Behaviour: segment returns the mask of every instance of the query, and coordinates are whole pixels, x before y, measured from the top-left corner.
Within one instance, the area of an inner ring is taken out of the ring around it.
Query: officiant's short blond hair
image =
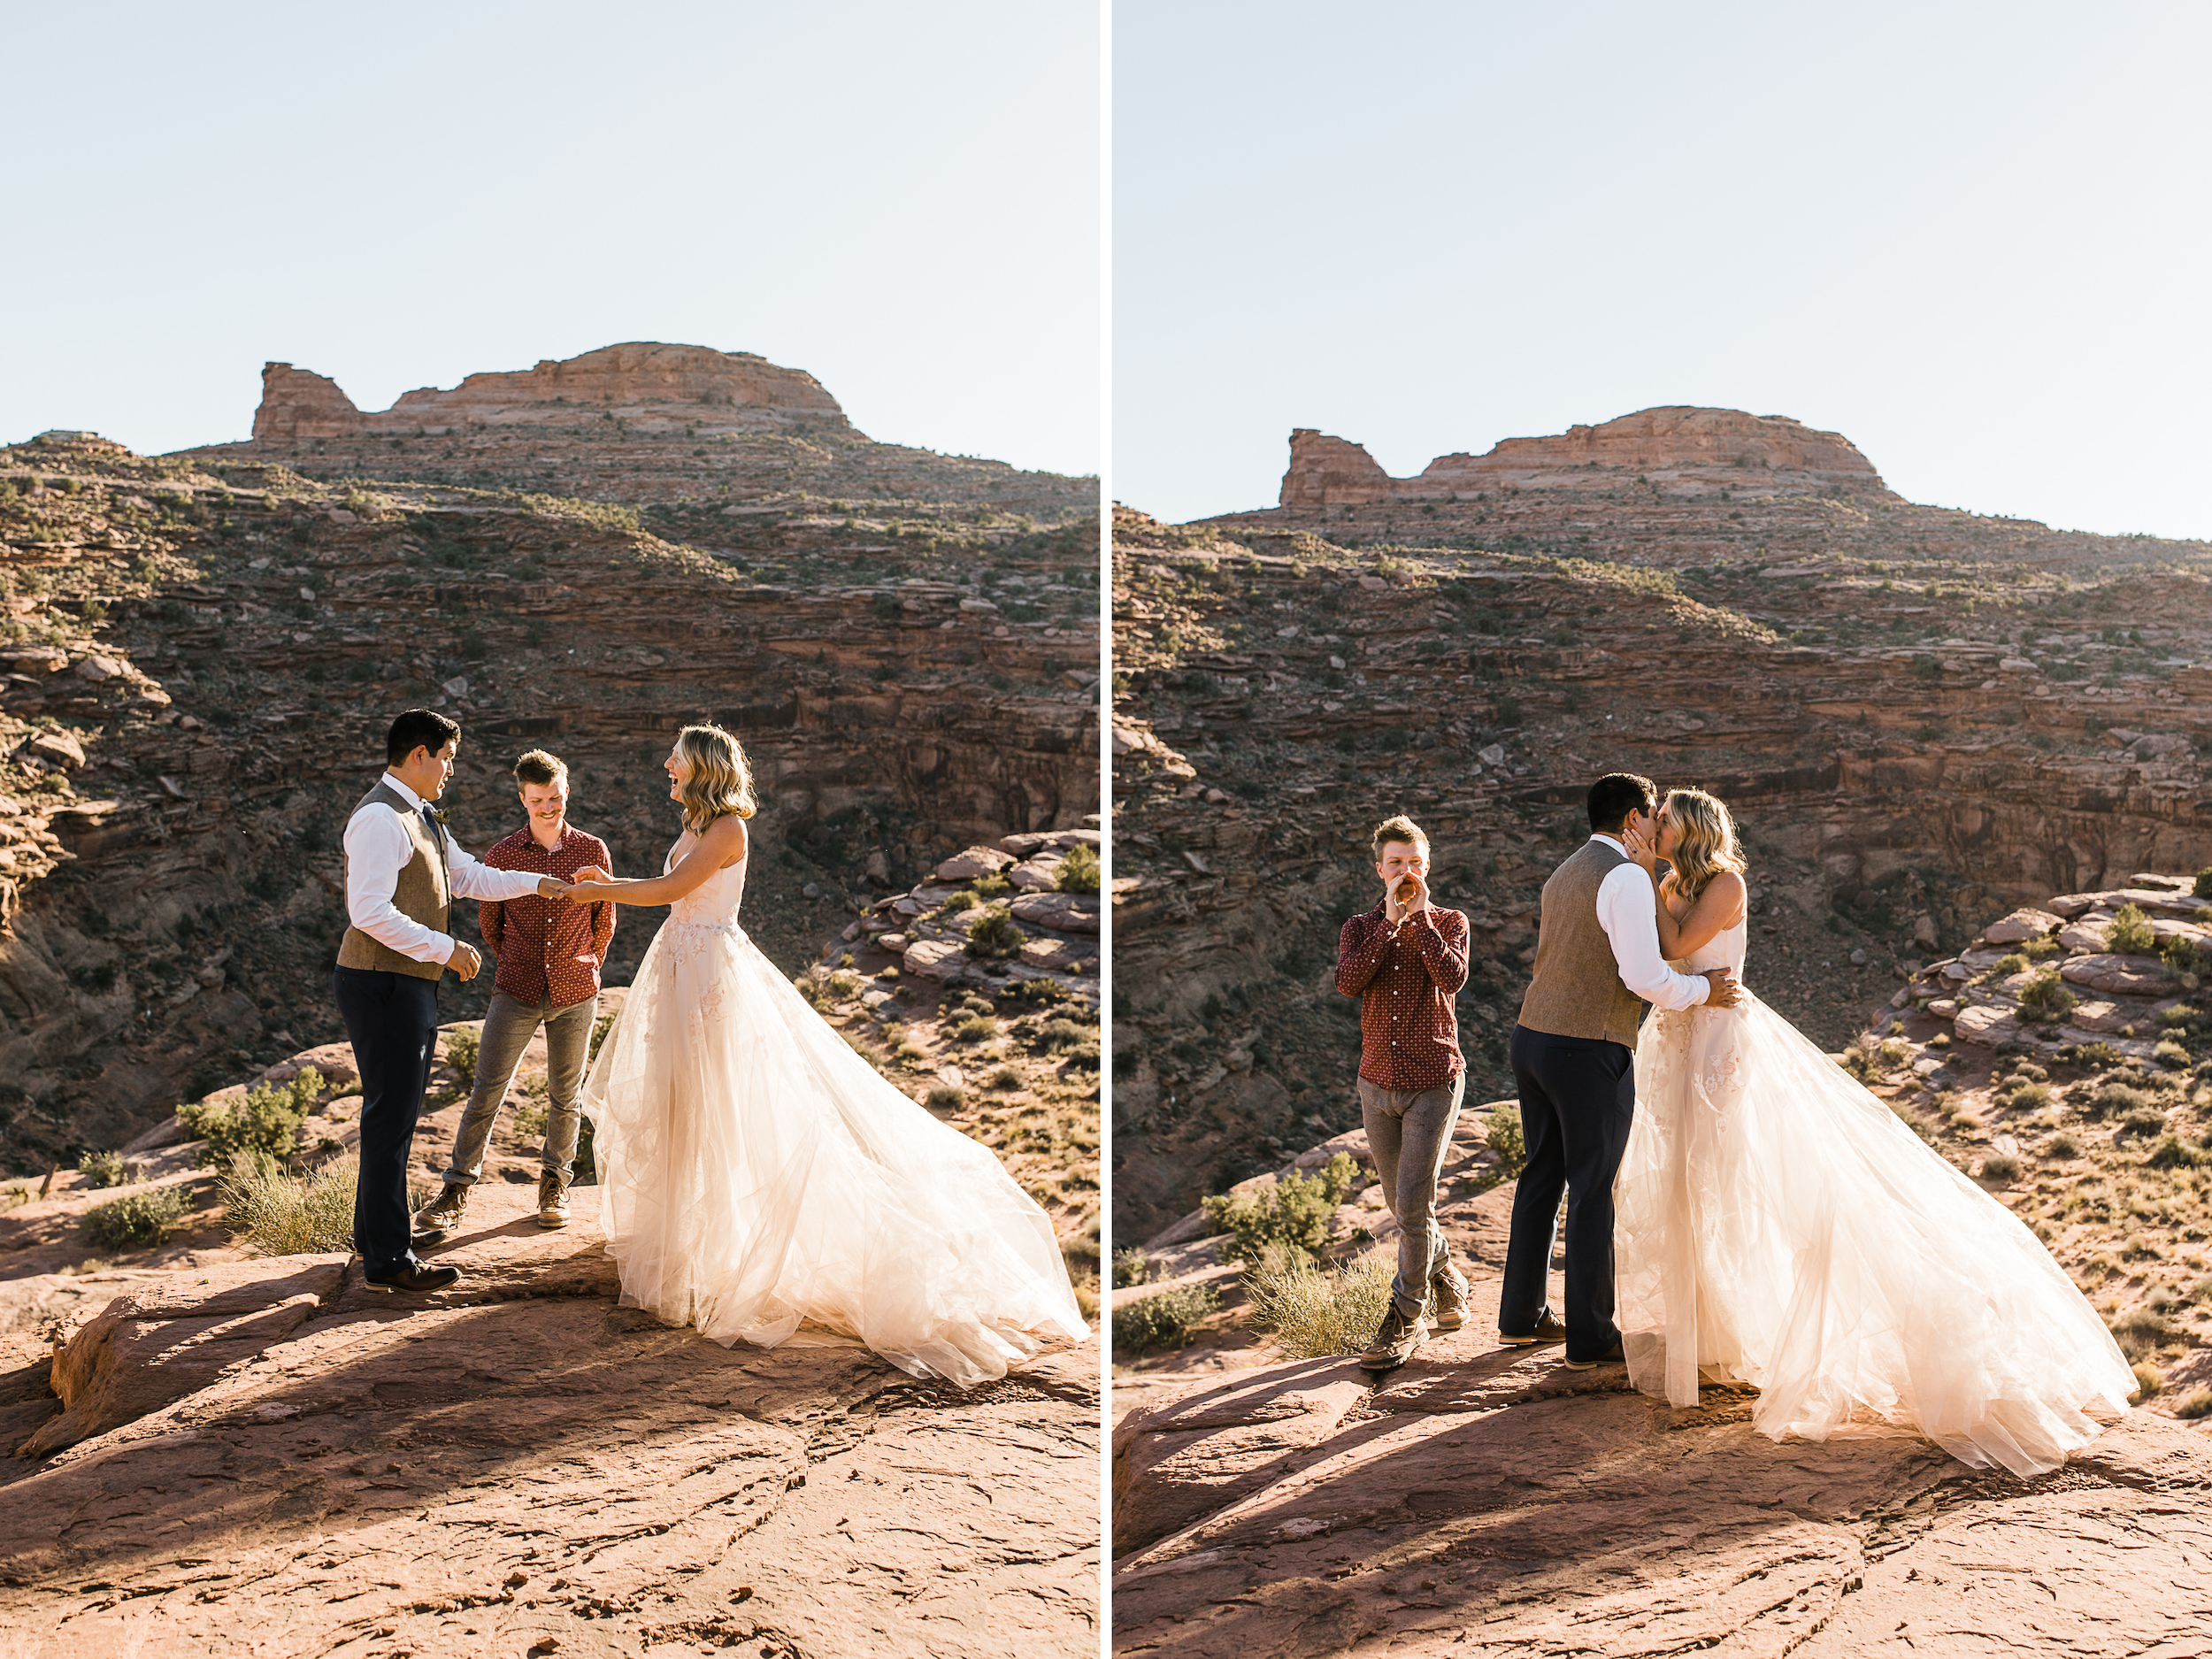
[[[1384,846],[1393,842],[1400,842],[1414,846],[1425,858],[1430,851],[1429,839],[1416,823],[1405,815],[1396,815],[1376,826],[1371,839],[1375,862],[1379,864],[1382,862]]]
[[[569,771],[565,761],[542,749],[534,749],[522,754],[514,763],[512,772],[518,787],[527,785],[545,786],[557,784],[565,788]]]

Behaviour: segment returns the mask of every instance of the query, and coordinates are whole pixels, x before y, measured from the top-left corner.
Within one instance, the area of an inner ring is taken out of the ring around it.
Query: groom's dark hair
[[[388,764],[396,766],[403,763],[417,747],[426,747],[434,754],[449,741],[458,738],[461,729],[457,723],[428,709],[410,709],[396,718],[388,733]]]
[[[1610,773],[1601,778],[1592,786],[1587,797],[1587,814],[1593,832],[1606,833],[1620,829],[1630,813],[1634,810],[1651,811],[1657,803],[1656,786],[1647,778],[1632,773]]]

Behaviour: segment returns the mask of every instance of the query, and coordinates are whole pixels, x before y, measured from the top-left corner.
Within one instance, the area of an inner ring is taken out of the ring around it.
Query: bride
[[[1678,1405],[1695,1404],[1700,1379],[1755,1385],[1755,1425],[1768,1435],[1824,1439],[1853,1420],[1909,1425],[1973,1467],[2000,1463],[2021,1477],[2050,1470],[2100,1431],[2086,1405],[2124,1409],[2135,1380],[2104,1324],[2024,1224],[1914,1134],[1891,1110],[1747,989],[1739,1010],[1658,1012],[1643,1026],[1635,1058],[1637,1110],[1616,1186],[1623,1347],[1635,1386]],[[1628,851],[1649,872],[1662,856],[1674,864],[1659,892],[1661,949],[1686,971],[1743,967],[1747,941],[1745,862],[1726,807],[1701,790],[1671,791],[1649,833],[1631,841]]]
[[[749,764],[733,736],[708,724],[683,728],[664,765],[684,825],[658,878],[620,880],[588,870],[568,891],[581,900],[671,907],[586,1083],[582,1107],[593,1120],[603,1224],[620,1274],[623,1300],[721,1342],[776,1346],[806,1322],[855,1337],[904,1371],[971,1386],[999,1377],[1049,1336],[1079,1340],[1087,1336],[1049,1220],[984,1147],[929,1116],[857,1056],[749,941],[738,925],[755,798]]]

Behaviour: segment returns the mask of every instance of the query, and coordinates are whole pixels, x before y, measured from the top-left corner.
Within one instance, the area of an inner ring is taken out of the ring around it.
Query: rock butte
[[[274,460],[308,476],[330,479],[400,478],[426,482],[518,488],[561,495],[635,503],[711,501],[718,504],[790,499],[987,503],[1053,521],[1096,513],[1096,481],[878,442],[852,426],[834,397],[811,375],[754,356],[691,345],[632,342],[518,371],[471,373],[457,388],[410,390],[385,411],[363,411],[331,378],[281,362],[266,364],[250,439],[179,452],[203,465]]]
[[[1888,494],[1872,465],[1847,440],[1785,417],[1759,417],[1728,410],[1672,406],[1643,411],[1598,426],[1574,426],[1562,435],[1505,439],[1482,456],[1458,453],[1439,457],[1415,479],[1391,479],[1361,445],[1304,427],[1292,432],[1290,465],[1282,481],[1279,503],[1284,507],[1459,501],[1500,488],[1571,488],[1601,482],[1575,476],[1578,472],[1661,473],[1673,482],[1701,481],[1715,488],[1742,485],[1746,470],[1759,472],[1758,488],[1776,493],[1804,493],[1843,488]]]
[[[1474,920],[1475,974],[1457,1009],[1477,1094],[1509,1092],[1503,1054],[1525,978],[1541,880],[1586,833],[1579,806],[1590,779],[1615,768],[1711,788],[1734,804],[1750,845],[1755,917],[1750,972],[1762,994],[1824,1043],[1839,1047],[1886,1005],[1908,968],[1957,953],[1986,909],[2120,884],[2131,871],[2212,864],[2212,793],[2198,746],[2212,741],[2212,549],[2204,543],[2091,534],[1902,502],[1843,443],[1795,426],[1770,470],[1750,443],[1770,423],[1724,411],[1605,423],[1555,457],[1608,453],[1595,438],[1629,426],[1627,457],[1524,472],[1449,499],[1302,502],[1175,527],[1121,508],[1115,522],[1116,1207],[1122,1236],[1141,1236],[1311,1139],[1356,1123],[1354,1010],[1329,983],[1340,921],[1373,902],[1364,838],[1373,822],[1407,810],[1432,837],[1440,898]],[[1344,453],[1302,437],[1284,488],[1295,498]]]

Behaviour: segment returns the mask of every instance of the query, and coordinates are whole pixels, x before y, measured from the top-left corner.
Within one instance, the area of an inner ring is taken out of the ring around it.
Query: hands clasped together
[[[574,883],[566,883],[550,874],[538,879],[538,895],[549,899],[562,899],[572,903],[588,903],[595,902],[586,889],[592,883],[613,880],[610,872],[593,866],[578,871]],[[445,965],[465,981],[473,979],[481,970],[482,956],[474,947],[457,941]]]

